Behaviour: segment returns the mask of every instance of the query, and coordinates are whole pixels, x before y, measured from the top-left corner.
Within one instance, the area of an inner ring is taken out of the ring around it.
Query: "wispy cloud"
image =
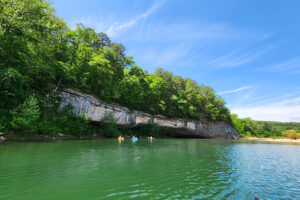
[[[228,24],[222,23],[205,22],[197,21],[182,22],[174,24],[166,24],[162,22],[159,22],[155,24],[150,21],[144,21],[140,23],[126,32],[126,41],[148,45],[144,52],[140,57],[144,59],[140,61],[153,65],[169,65],[171,64],[175,67],[186,65],[185,67],[197,66],[197,69],[202,68],[207,68],[212,66],[212,64],[208,64],[217,52],[223,48],[232,49],[232,46],[238,46],[243,49],[262,41],[269,37],[267,34],[251,31],[240,30]],[[264,49],[263,48],[257,52],[253,51],[244,53],[242,56],[238,55],[241,50],[237,51],[234,55],[228,56],[227,61],[236,62],[231,64],[227,63],[226,65],[238,65],[249,61],[265,53],[269,49]],[[223,59],[219,58],[218,62],[225,62],[225,56]],[[135,55],[139,55],[139,52],[134,52]],[[171,62],[177,60],[177,63]],[[183,46],[183,48],[176,48]],[[235,56],[234,60],[231,59]]]
[[[97,32],[106,32],[114,40],[131,44],[136,45],[131,51],[128,47],[128,51],[142,62],[146,62],[146,65],[151,65],[156,68],[159,65],[168,65],[173,64],[176,60],[176,66],[183,63],[196,66],[199,68],[211,67],[211,65],[232,66],[241,65],[252,60],[264,54],[264,50],[246,52],[241,50],[234,52],[232,46],[241,48],[266,40],[270,35],[258,31],[241,29],[230,24],[222,22],[217,22],[197,20],[181,21],[172,22],[164,20],[154,21],[149,19],[149,16],[152,15],[163,6],[166,0],[158,0],[145,11],[140,14],[130,14],[130,16],[136,16],[131,18],[127,16],[109,15],[93,17],[86,17],[79,20],[88,26],[94,27]],[[222,56],[218,58],[214,55],[219,54],[223,49],[227,49],[227,52],[232,52],[230,55]],[[212,62],[209,66],[206,63]],[[139,49],[143,45],[143,49]]]
[[[263,46],[261,47],[248,50],[249,49],[243,50],[235,50],[227,54],[216,58],[208,63],[210,65],[216,66],[219,67],[236,67],[244,65],[250,63],[263,55],[272,49],[274,48],[271,46],[267,47]]]
[[[238,114],[238,116],[242,118],[249,117],[256,120],[271,121],[281,121],[285,122],[292,121],[296,121],[300,122],[300,98],[298,95],[297,97],[285,99],[279,101],[275,101],[271,103],[268,103],[255,106],[248,106],[232,108],[231,110],[233,114],[234,113]]]
[[[145,19],[146,18],[152,14],[164,4],[165,0],[157,0],[148,10],[141,14],[136,16],[128,21],[122,22],[123,23],[117,22],[110,26],[106,32],[109,36],[113,37],[114,36],[120,32],[133,26],[138,23],[141,19]]]
[[[284,122],[295,121],[300,122],[300,116],[299,118],[300,109],[300,105],[287,105],[274,107],[273,105],[269,105],[269,106],[246,107],[240,107],[231,109],[232,113],[236,113],[239,117],[244,118],[249,117],[255,120],[270,121],[280,121]]]
[[[269,66],[265,67],[264,69],[269,71],[278,72],[283,72],[291,74],[299,74],[300,72],[300,57],[283,62],[279,63]]]
[[[195,43],[200,41],[209,43],[210,46],[213,41],[224,44],[225,43],[239,42],[239,44],[247,42],[260,41],[264,40],[270,36],[268,34],[252,31],[243,30],[232,26],[226,23],[213,22],[201,21],[177,21],[176,23],[167,21],[166,23],[164,20],[154,23],[151,21],[145,21],[144,23],[140,23],[134,30],[133,34],[130,35],[130,37],[143,42],[148,41],[178,41],[184,41],[191,40]]]
[[[274,105],[286,105],[291,104],[300,103],[300,97],[296,97],[291,99],[287,99],[277,102],[275,102]]]
[[[217,94],[221,95],[224,94],[235,93],[239,92],[253,88],[252,86],[243,86],[245,87],[241,87],[236,89],[220,92]]]
[[[277,96],[273,98],[269,98],[265,97],[262,95],[260,95],[257,99],[252,101],[248,106],[252,106],[252,107],[254,106],[267,105],[276,103],[285,101],[285,100],[289,99],[293,99],[295,95],[296,96],[299,95],[299,92],[294,92],[292,93],[285,94],[278,96]]]
[[[157,0],[144,12],[139,14],[135,13],[132,15],[135,16],[131,18],[127,16],[124,16],[124,14],[120,16],[120,13],[111,13],[113,12],[106,13],[99,15],[100,14],[96,15],[85,16],[71,20],[70,25],[73,30],[76,26],[76,23],[80,22],[87,26],[92,27],[98,32],[103,32],[107,33],[110,37],[115,37],[124,32],[130,28],[138,24],[138,22],[142,20],[142,19],[146,19],[151,15],[156,12],[159,8],[163,6],[166,0]],[[135,11],[134,9],[130,12]]]
[[[181,43],[177,44],[169,45],[165,47],[158,50],[155,48],[150,47],[149,49],[145,51],[141,57],[145,62],[150,63],[155,66],[162,66],[172,64],[180,64],[178,63],[182,61],[181,60],[185,61],[185,57],[189,54],[192,48],[192,46],[188,44]]]

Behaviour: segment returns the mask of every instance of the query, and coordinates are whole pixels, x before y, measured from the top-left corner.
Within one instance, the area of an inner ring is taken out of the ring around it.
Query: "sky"
[[[156,68],[161,67],[185,78],[190,77],[199,84],[211,86],[215,89],[216,93],[224,99],[232,112],[243,118],[248,117],[256,120],[277,121],[300,121],[300,22],[299,17],[300,1],[296,0],[263,0],[228,0],[224,1],[218,0],[115,0],[52,0],[58,16],[62,17],[73,30],[78,22],[93,28],[98,32],[104,32],[108,34],[112,41],[124,44],[127,49],[127,55],[133,56],[136,64],[149,72],[154,72]]]

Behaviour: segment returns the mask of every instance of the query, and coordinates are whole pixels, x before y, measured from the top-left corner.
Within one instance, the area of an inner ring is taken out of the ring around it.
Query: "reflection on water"
[[[140,140],[134,144],[129,141],[120,143],[116,140],[108,139],[101,140],[52,142],[46,143],[27,143],[23,144],[11,143],[0,145],[0,199],[119,199],[254,199],[255,195],[263,199],[300,199],[300,146],[294,145],[252,143],[223,140],[173,139],[155,140],[151,143],[147,140]]]

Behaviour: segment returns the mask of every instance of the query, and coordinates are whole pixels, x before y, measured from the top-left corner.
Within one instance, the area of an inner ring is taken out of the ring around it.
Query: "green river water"
[[[300,145],[278,144],[223,140],[177,139],[156,139],[151,143],[146,140],[140,140],[133,145],[128,139],[120,145],[116,139],[102,139],[98,140],[89,140],[17,143],[9,142],[0,144],[0,199],[17,200],[78,200],[85,199],[89,200],[108,199],[240,199],[253,199],[255,195],[261,199],[300,199]]]

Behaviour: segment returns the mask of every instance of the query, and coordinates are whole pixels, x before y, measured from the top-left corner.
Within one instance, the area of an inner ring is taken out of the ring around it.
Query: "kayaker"
[[[132,142],[137,142],[138,140],[138,138],[134,136],[132,136],[131,139]]]
[[[124,137],[120,136],[118,138],[119,143],[120,142],[124,141]]]

